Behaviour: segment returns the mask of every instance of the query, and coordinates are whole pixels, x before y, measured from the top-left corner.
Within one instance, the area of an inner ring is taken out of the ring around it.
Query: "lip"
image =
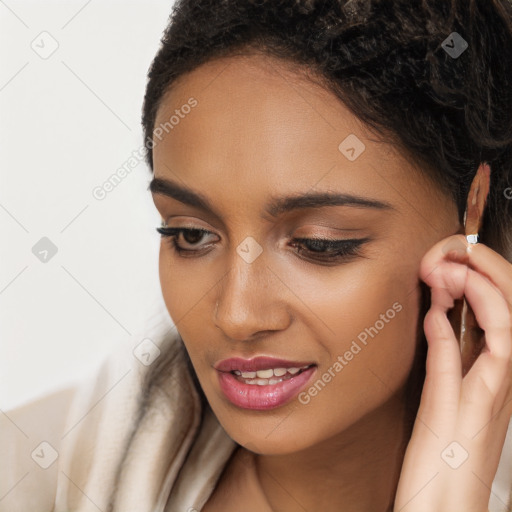
[[[246,359],[238,357],[225,359],[218,362],[214,365],[215,369],[221,372],[230,372],[235,370],[246,371],[254,371],[263,370],[271,368],[288,368],[295,367],[299,368],[309,365],[316,364],[311,361],[291,361],[283,359],[265,356],[259,356],[251,359]]]
[[[219,386],[225,397],[233,404],[241,409],[262,410],[267,410],[282,406],[291,401],[308,383],[316,372],[317,364],[310,362],[292,361],[268,357],[256,357],[252,359],[232,358],[223,360],[214,365],[218,373]],[[275,384],[262,385],[254,384],[247,384],[238,380],[232,372],[233,370],[246,371],[256,371],[271,368],[279,368],[302,367],[312,365],[308,368],[288,379]]]

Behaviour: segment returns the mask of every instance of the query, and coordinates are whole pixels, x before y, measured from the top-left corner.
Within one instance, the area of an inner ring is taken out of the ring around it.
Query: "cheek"
[[[305,271],[290,277],[287,281],[291,283],[294,295],[300,299],[300,303],[296,301],[295,312],[301,314],[297,316],[298,322],[309,326],[309,341],[321,344],[330,361],[349,349],[352,341],[356,341],[372,355],[377,350],[380,358],[384,356],[384,351],[397,348],[385,358],[399,357],[398,352],[406,352],[409,345],[413,352],[420,304],[420,292],[417,267],[411,264],[406,270],[403,266],[379,260],[369,260],[362,262],[339,267],[328,271]]]
[[[176,274],[176,271],[172,265],[172,261],[170,257],[170,251],[171,251],[164,239],[161,242],[159,254],[159,277],[162,294],[166,307],[166,308],[175,324],[180,317],[180,315],[178,310],[180,302],[179,297],[183,295],[180,289],[183,285],[183,284]]]
[[[305,430],[299,425],[307,423],[307,418],[315,417],[316,431],[308,430],[309,442],[313,443],[349,427],[365,415],[386,402],[394,394],[405,385],[413,364],[416,347],[421,295],[416,273],[412,267],[406,274],[401,270],[390,267],[385,272],[381,263],[378,271],[372,272],[370,264],[340,270],[340,276],[326,280],[321,284],[310,276],[296,281],[301,283],[303,296],[308,293],[307,307],[319,315],[309,319],[313,340],[322,345],[310,348],[321,355],[316,376],[297,398],[300,404],[294,416],[295,421],[283,422],[283,439],[295,429]]]
[[[201,384],[204,371],[210,371],[209,367],[205,363],[205,355],[211,347],[211,343],[208,342],[211,323],[213,305],[206,304],[210,299],[208,295],[209,290],[213,290],[215,283],[218,279],[214,271],[204,266],[190,266],[180,261],[173,254],[167,242],[163,241],[160,246],[159,261],[159,276],[163,299],[167,310],[173,322],[179,331],[188,352]]]
[[[208,299],[207,295],[214,282],[211,277],[214,274],[201,266],[199,273],[199,267],[189,265],[185,262],[179,261],[177,257],[173,255],[173,251],[168,241],[163,240],[161,243],[159,257],[159,276],[162,293],[167,309],[174,322],[180,322],[180,326],[200,311],[204,306],[202,302]],[[211,283],[204,278],[209,274]]]

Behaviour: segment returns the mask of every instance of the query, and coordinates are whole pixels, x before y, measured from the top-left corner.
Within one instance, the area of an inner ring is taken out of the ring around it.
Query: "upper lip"
[[[273,368],[300,368],[306,366],[313,365],[314,363],[310,361],[291,361],[283,359],[265,356],[259,356],[251,359],[246,359],[238,357],[230,358],[219,361],[214,366],[215,369],[222,372],[231,372],[235,370],[244,371],[255,371]]]

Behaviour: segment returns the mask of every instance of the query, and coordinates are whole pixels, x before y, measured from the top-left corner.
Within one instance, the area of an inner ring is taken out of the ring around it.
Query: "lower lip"
[[[307,383],[315,372],[317,366],[313,366],[293,377],[275,384],[262,385],[252,384],[246,384],[240,381],[231,372],[219,372],[219,381],[221,389],[228,400],[240,408],[256,410],[266,410],[275,408],[285,404],[295,397]]]

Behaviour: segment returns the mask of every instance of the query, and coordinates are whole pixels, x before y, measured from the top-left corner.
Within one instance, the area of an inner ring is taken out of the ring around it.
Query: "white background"
[[[118,342],[136,344],[135,332],[154,303],[162,302],[158,273],[159,217],[147,188],[152,175],[144,162],[140,162],[113,191],[100,201],[91,194],[94,187],[100,186],[142,146],[141,111],[147,72],[172,9],[173,1],[30,1],[1,0],[0,9],[0,408],[4,410],[78,379],[96,367]],[[44,264],[32,252],[32,247],[44,236],[57,246],[57,253]],[[48,50],[57,43],[56,52],[43,59],[30,45]]]

